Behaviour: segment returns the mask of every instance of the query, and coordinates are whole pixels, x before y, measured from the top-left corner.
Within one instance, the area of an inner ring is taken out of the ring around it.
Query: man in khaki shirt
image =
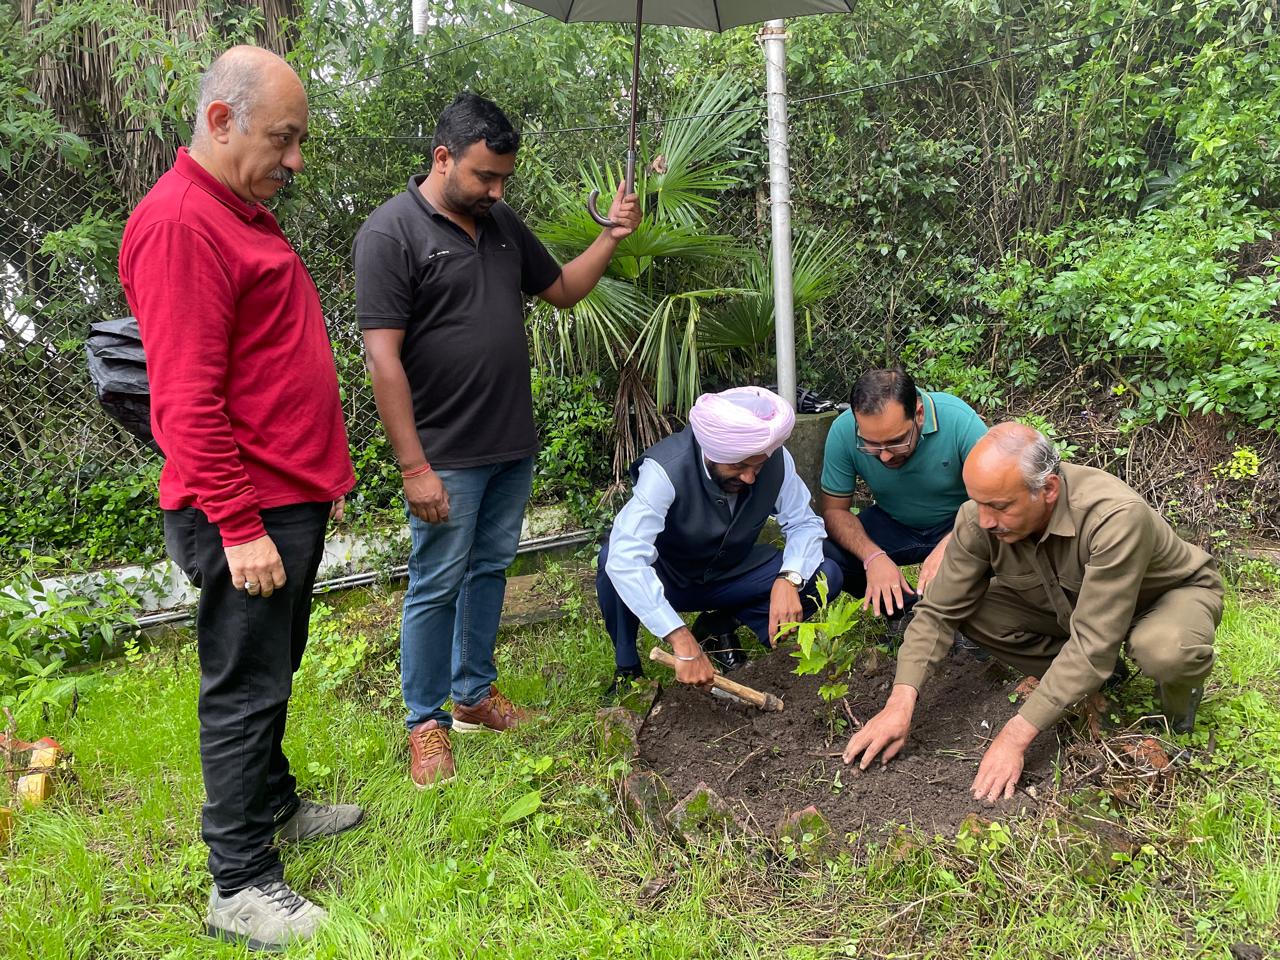
[[[946,656],[956,629],[1006,663],[1042,682],[986,749],[972,788],[975,797],[991,801],[1012,796],[1027,747],[1039,732],[1052,726],[1074,703],[1099,690],[1115,669],[1123,646],[1145,674],[1156,680],[1163,710],[1177,732],[1190,732],[1213,656],[1214,633],[1223,611],[1223,588],[1212,557],[1177,537],[1166,521],[1126,484],[1102,470],[1059,463],[1057,452],[1042,434],[1018,423],[995,426],[973,449],[964,465],[964,482],[971,499],[961,509],[940,568],[903,639],[894,688],[884,708],[850,739],[843,758],[866,769],[878,754],[887,763],[905,744],[919,689],[931,669]]]

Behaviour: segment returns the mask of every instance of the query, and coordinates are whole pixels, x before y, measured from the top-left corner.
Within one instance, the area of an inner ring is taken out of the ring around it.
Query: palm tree
[[[745,140],[759,120],[756,110],[740,110],[746,89],[727,75],[673,105],[675,120],[665,123],[659,139],[643,138],[636,187],[647,212],[638,230],[621,243],[604,279],[581,303],[566,311],[538,303],[531,317],[533,355],[536,366],[561,375],[611,371],[616,389],[614,471],[619,478],[638,451],[658,440],[668,427],[666,417],[686,411],[702,388],[704,376],[723,382],[768,379],[765,362],[772,353],[774,331],[771,272],[764,253],[731,236],[707,231],[724,192],[750,186],[740,175]],[[801,233],[794,252],[794,288],[797,313],[806,318],[848,278],[843,237]],[[600,229],[583,209],[580,193],[560,190],[552,216],[537,225],[538,236],[559,256],[570,256],[588,246]],[[588,162],[580,167],[583,182],[607,197],[622,178],[621,169]]]
[[[18,19],[25,31],[39,34],[40,58],[32,79],[33,92],[74,134],[104,137],[103,145],[114,154],[111,165],[128,205],[134,203],[172,163],[175,141],[186,137],[186,129],[171,130],[163,117],[167,107],[184,114],[194,101],[195,65],[207,59],[221,45],[250,33],[256,42],[284,56],[295,40],[291,27],[303,13],[301,0],[244,0],[242,17],[230,21],[220,5],[189,0],[119,0],[113,3],[69,3],[64,0],[17,0]],[[110,131],[145,127],[141,135],[109,137]]]

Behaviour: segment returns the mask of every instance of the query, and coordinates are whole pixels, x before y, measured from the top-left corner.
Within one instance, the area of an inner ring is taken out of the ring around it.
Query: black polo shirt
[[[426,174],[411,177],[407,189],[373,211],[354,241],[357,316],[360,329],[405,329],[401,358],[410,385],[417,428],[428,460],[438,468],[462,468],[519,459],[537,450],[530,383],[530,365],[524,321],[524,297],[548,289],[561,273],[560,265],[510,207],[499,201],[477,223],[477,240],[430,205],[418,188]]]

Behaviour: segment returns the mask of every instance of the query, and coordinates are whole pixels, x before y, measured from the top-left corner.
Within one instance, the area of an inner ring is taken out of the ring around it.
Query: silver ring
[[[248,590],[256,589],[260,586],[257,582],[245,581],[244,584],[245,589]]]

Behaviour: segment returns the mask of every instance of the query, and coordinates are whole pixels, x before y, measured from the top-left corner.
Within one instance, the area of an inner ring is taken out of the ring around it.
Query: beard
[[[475,218],[481,218],[487,215],[495,202],[484,196],[478,198],[466,194],[459,190],[446,178],[443,189],[444,198],[449,208],[458,213]]]

